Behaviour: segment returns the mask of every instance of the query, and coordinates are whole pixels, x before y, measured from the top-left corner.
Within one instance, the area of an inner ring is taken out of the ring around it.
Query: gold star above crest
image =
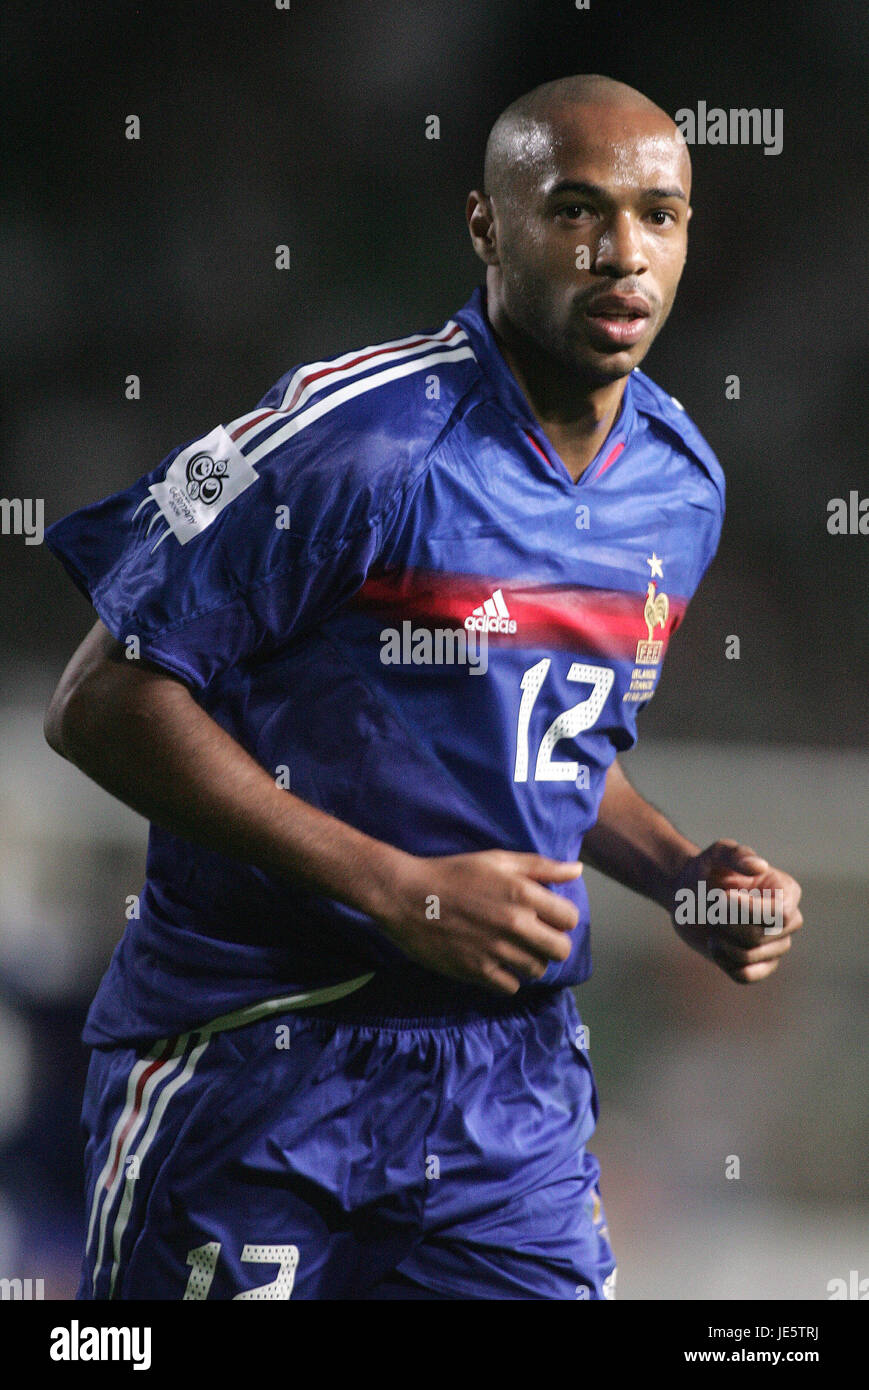
[[[651,572],[650,577],[654,579],[657,576],[663,579],[662,562],[653,550],[652,556],[646,558],[646,563],[650,565]]]

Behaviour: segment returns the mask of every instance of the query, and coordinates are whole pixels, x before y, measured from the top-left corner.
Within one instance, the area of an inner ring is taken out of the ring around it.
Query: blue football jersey
[[[496,344],[480,289],[445,327],[296,368],[282,377],[254,410],[182,446],[135,485],[52,526],[46,538],[114,636],[186,683],[202,707],[290,792],[368,834],[421,857],[503,848],[574,861],[597,814],[610,762],[635,742],[637,715],[654,693],[668,641],[716,550],[723,516],[724,481],[716,458],[680,405],[636,368],[628,379],[619,416],[595,459],[575,484],[541,429]],[[402,954],[364,913],[152,827],[139,919],[129,922],[90,1012],[85,1038],[94,1044],[162,1038],[267,997],[329,986],[373,972],[402,989],[424,986],[447,1007],[466,987],[425,971]],[[581,878],[555,890],[578,905],[569,961],[550,964],[542,985],[578,984],[590,971],[587,892]]]

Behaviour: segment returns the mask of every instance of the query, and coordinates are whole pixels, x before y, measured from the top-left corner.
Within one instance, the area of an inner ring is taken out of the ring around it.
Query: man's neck
[[[628,378],[624,377],[597,387],[581,384],[575,375],[554,359],[543,357],[537,347],[526,348],[521,336],[512,331],[509,323],[502,319],[491,326],[498,346],[539,424],[576,483],[599,451],[619,415]]]

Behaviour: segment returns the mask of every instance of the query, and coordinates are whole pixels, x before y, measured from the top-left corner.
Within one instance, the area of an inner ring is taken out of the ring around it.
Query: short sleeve
[[[304,431],[250,461],[244,449],[244,427],[219,427],[170,453],[158,468],[126,490],[70,515],[47,530],[45,539],[116,639],[138,638],[140,655],[201,688],[221,672],[244,661],[274,652],[317,624],[360,588],[378,552],[384,516],[395,503],[395,491],[372,484],[377,469],[363,440],[354,439],[349,450],[346,431]],[[266,408],[280,396],[280,382],[259,405]]]
[[[700,566],[695,590],[707,572],[718,551],[724,522],[725,510],[724,478],[722,473],[713,492],[712,504],[702,538]]]

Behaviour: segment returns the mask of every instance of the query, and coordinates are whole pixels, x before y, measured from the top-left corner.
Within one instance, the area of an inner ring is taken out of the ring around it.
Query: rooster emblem
[[[668,596],[662,592],[656,595],[654,582],[649,580],[644,610],[644,617],[648,631],[648,638],[650,645],[653,641],[654,628],[658,626],[665,629],[669,614],[669,603]]]

